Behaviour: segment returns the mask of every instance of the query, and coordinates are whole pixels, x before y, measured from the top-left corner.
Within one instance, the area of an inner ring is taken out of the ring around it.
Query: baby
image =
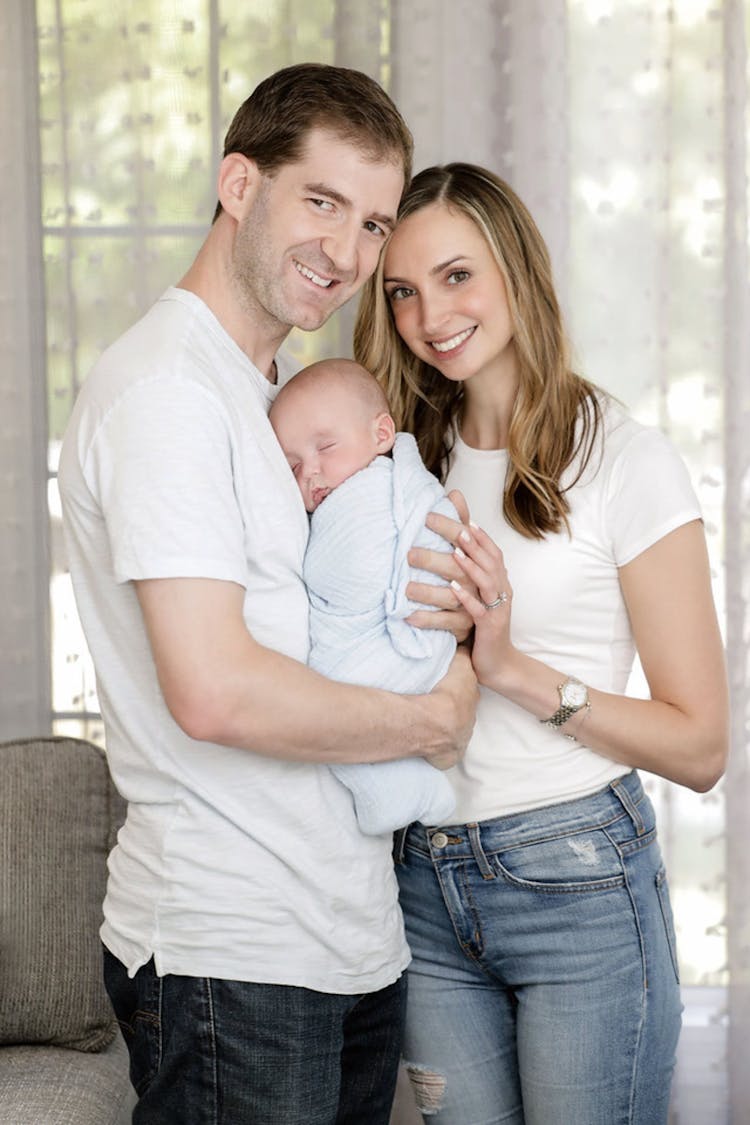
[[[407,552],[414,546],[449,551],[446,541],[425,527],[425,518],[432,509],[457,519],[456,511],[437,479],[425,469],[412,435],[396,432],[385,395],[372,375],[353,361],[338,359],[318,362],[302,370],[280,390],[268,415],[299,486],[311,523],[303,573],[310,600],[310,666],[333,679],[403,692],[424,694],[445,675],[455,650],[455,638],[447,631],[416,629],[404,619],[421,606],[405,596],[408,581],[440,581],[408,565]],[[352,792],[358,821],[364,833],[378,835],[419,820],[428,825],[443,824],[455,806],[448,778],[423,759],[404,759],[387,763],[335,765],[331,770]]]

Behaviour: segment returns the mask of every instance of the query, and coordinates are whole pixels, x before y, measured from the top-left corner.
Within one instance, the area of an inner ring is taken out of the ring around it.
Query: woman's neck
[[[470,447],[482,450],[502,449],[507,448],[511,415],[517,392],[518,382],[514,368],[502,374],[495,372],[468,381],[465,385],[463,407],[459,427],[461,438]]]

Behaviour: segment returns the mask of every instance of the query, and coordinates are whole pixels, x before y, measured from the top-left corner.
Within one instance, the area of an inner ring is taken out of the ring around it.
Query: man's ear
[[[387,452],[392,448],[395,440],[395,424],[391,415],[385,412],[376,417],[375,424],[376,447],[380,455]]]
[[[231,153],[222,159],[219,169],[217,191],[223,210],[235,219],[239,221],[246,212],[249,203],[254,199],[261,181],[261,174],[255,162],[240,153]]]

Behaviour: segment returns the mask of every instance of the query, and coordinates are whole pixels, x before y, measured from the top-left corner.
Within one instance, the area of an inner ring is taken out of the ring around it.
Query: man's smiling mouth
[[[322,288],[329,288],[333,283],[333,279],[329,278],[327,279],[318,275],[308,267],[295,260],[294,265],[298,272],[316,285]]]

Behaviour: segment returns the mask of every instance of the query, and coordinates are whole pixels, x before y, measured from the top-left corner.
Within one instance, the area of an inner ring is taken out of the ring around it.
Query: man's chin
[[[295,310],[294,326],[303,331],[315,331],[324,325],[350,298],[351,294],[343,300],[330,303],[325,306],[315,305],[307,305],[299,307]]]

